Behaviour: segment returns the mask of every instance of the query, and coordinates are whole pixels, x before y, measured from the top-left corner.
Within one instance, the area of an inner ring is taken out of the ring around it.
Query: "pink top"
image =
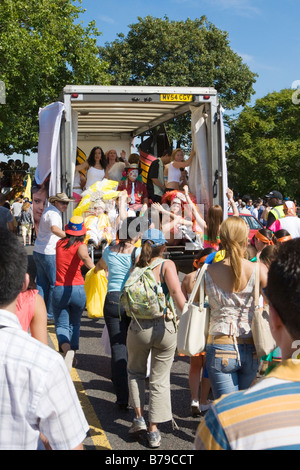
[[[27,332],[29,328],[34,315],[36,299],[39,290],[33,289],[29,289],[24,292],[20,293],[17,299],[16,308],[16,315],[18,318],[23,330]]]

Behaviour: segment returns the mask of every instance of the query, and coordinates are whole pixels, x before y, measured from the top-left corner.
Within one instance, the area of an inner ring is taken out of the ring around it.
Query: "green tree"
[[[6,87],[6,104],[0,105],[0,152],[9,155],[16,153],[29,154],[29,150],[36,151],[38,142],[38,112],[40,108],[58,99],[63,87],[67,84],[109,84],[109,78],[106,72],[106,65],[98,58],[97,38],[100,34],[92,21],[85,29],[78,20],[79,15],[85,11],[79,6],[75,6],[71,0],[1,0],[0,5],[0,80],[4,82]]]
[[[205,19],[204,15],[200,19],[181,21],[170,21],[168,17],[158,18],[148,16],[144,18],[138,18],[138,23],[130,25],[130,29],[126,37],[122,34],[118,34],[118,39],[100,48],[100,57],[110,64],[108,70],[113,85],[181,86],[204,87],[214,87],[218,91],[223,107],[231,109],[244,105],[250,100],[256,75],[250,71],[247,65],[243,63],[242,58],[230,48],[227,32],[221,30]],[[187,134],[189,123],[181,119],[173,129],[173,137],[181,138]]]
[[[294,104],[292,100],[293,92],[290,88],[268,94],[263,99],[258,99],[254,105],[245,107],[238,117],[231,120],[230,127],[227,137],[228,147],[227,156],[229,180],[229,186],[241,195],[250,193],[252,197],[263,196],[273,189],[279,190],[285,195],[300,199],[300,105]]]

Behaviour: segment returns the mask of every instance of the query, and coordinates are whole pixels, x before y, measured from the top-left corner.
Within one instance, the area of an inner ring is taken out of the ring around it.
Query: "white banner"
[[[39,132],[38,155],[38,164],[35,175],[35,179],[38,184],[42,184],[51,172],[49,188],[49,196],[55,195],[57,192],[61,192],[61,176],[60,153],[60,129],[62,114],[65,108],[64,104],[60,102],[55,102],[39,110]]]

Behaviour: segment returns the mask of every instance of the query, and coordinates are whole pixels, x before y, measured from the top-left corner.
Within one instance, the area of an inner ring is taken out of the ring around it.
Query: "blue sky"
[[[118,33],[128,34],[129,25],[138,22],[137,18],[149,15],[156,17],[168,16],[170,20],[182,20],[199,18],[203,15],[218,28],[227,32],[231,48],[240,55],[252,71],[258,74],[257,80],[254,86],[255,93],[250,104],[254,104],[255,100],[262,97],[271,92],[292,87],[293,83],[298,81],[300,87],[300,30],[299,26],[300,0],[153,0],[147,1],[141,0],[82,0],[81,5],[86,11],[79,18],[85,26],[94,19],[98,29],[102,34],[98,40],[99,46],[116,39]],[[30,156],[29,163],[35,165]]]
[[[299,24],[300,4],[299,0],[154,0],[109,0],[105,2],[101,0],[82,0],[81,6],[87,10],[81,17],[81,21],[85,24],[94,19],[97,27],[102,34],[98,41],[99,45],[116,40],[118,32],[127,35],[129,29],[129,25],[137,22],[137,17],[144,17],[148,15],[155,17],[163,17],[167,15],[170,20],[182,20],[199,18],[203,15],[219,29],[227,31],[231,48],[242,57],[252,71],[259,75],[254,86],[256,93],[251,103],[271,92],[280,90],[284,88],[291,88],[294,81],[300,81],[300,31]]]

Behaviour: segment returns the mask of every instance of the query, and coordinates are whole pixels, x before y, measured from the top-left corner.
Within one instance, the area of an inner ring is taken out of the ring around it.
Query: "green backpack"
[[[157,266],[163,263],[165,260],[160,259],[155,261],[150,265],[143,268],[135,267],[131,273],[124,286],[120,297],[120,301],[126,312],[127,316],[140,319],[151,319],[160,317],[165,313],[167,306],[166,298],[162,288],[161,283],[156,281],[152,270]]]

